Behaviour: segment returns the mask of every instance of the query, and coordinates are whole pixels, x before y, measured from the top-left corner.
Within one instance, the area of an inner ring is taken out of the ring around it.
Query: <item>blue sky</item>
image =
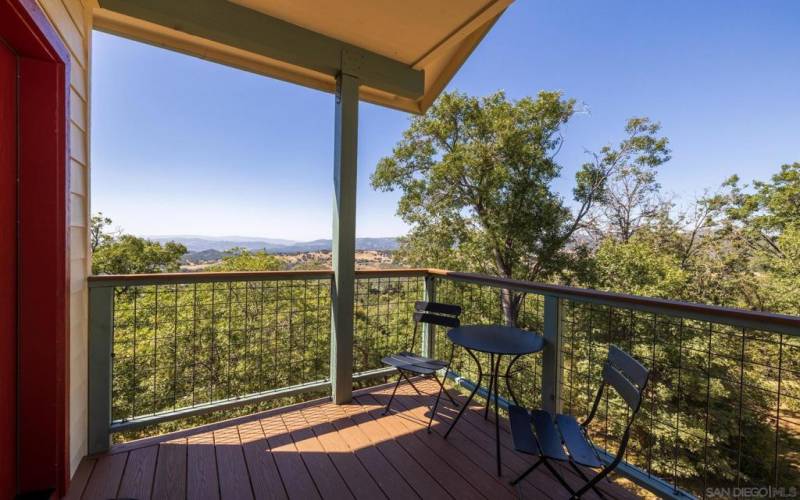
[[[744,180],[769,177],[784,163],[800,160],[800,2],[794,0],[626,2],[516,0],[447,87],[482,96],[502,88],[514,99],[543,90],[559,90],[585,104],[592,112],[575,116],[565,130],[566,143],[558,158],[564,169],[554,188],[569,198],[575,171],[586,158],[585,152],[619,140],[627,117],[648,116],[662,123],[674,155],[659,177],[665,190],[686,201],[737,172]],[[333,96],[101,33],[93,37],[92,112],[92,210],[104,212],[126,231],[142,235],[184,234],[260,236],[301,240],[331,237]],[[368,181],[378,159],[389,153],[411,118],[407,114],[364,103],[360,107],[357,236],[397,236],[407,229],[394,213],[399,194],[375,192]]]

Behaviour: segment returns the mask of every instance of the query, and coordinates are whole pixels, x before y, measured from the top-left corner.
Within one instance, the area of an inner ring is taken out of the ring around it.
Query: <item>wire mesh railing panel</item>
[[[444,280],[438,280],[436,289],[437,301],[461,306],[463,310],[460,320],[462,325],[505,324],[501,300],[500,289],[482,285]],[[520,403],[529,407],[541,407],[541,390],[542,358],[540,353],[521,357],[514,364],[511,375],[511,382],[514,392]],[[523,329],[538,333],[542,333],[544,318],[544,300],[540,295],[527,294],[521,302],[517,326]],[[472,381],[477,381],[478,371],[474,361],[462,348],[456,348],[453,363],[453,370],[463,377]],[[453,346],[441,328],[437,330],[435,352],[440,359],[447,359]],[[488,373],[490,362],[487,355],[478,354],[484,373],[483,386],[488,386]],[[498,387],[500,396],[511,399],[504,383],[500,383]],[[504,373],[511,357],[505,356],[501,364],[500,373]]]
[[[647,299],[616,298],[585,290],[515,283],[477,277],[437,278],[434,278],[436,301],[462,306],[461,324],[506,324],[501,297],[502,285],[524,291],[516,326],[542,334],[545,323],[545,294],[561,297],[561,399],[563,411],[583,420],[589,412],[601,379],[609,344],[617,345],[651,369],[651,378],[624,458],[663,485],[662,480],[700,496],[716,494],[714,488],[790,488],[800,484],[800,338],[785,318],[731,311],[670,303],[666,305]],[[117,423],[158,415],[153,420],[171,418],[182,410],[196,408],[197,414],[230,400],[329,379],[331,352],[331,276],[279,275],[264,278],[229,277],[140,283],[121,281],[98,289],[96,312],[100,325],[112,323],[111,420]],[[382,368],[382,357],[404,350],[421,351],[423,331],[417,331],[417,345],[412,345],[414,303],[426,297],[425,273],[383,271],[359,275],[355,282],[353,373]],[[630,409],[612,390],[605,390],[589,431],[596,445],[612,453],[617,450]],[[542,378],[557,362],[544,366],[542,353],[519,358],[510,381],[521,404],[533,408],[542,407]],[[465,350],[456,348],[453,369],[465,379],[477,381],[477,367]],[[433,350],[436,358],[447,359],[452,349],[444,328],[436,327]],[[105,325],[94,334],[107,341]],[[501,380],[500,396],[510,398]],[[481,364],[488,371],[488,359]]]
[[[643,402],[632,431],[624,460],[653,477],[663,479],[675,487],[704,497],[719,488],[783,488],[784,493],[800,483],[800,382],[800,336],[748,328],[713,321],[681,318],[679,314],[664,314],[564,298],[561,324],[562,364],[562,410],[582,420],[588,415],[602,380],[602,371],[610,343],[621,347],[653,371]],[[437,300],[463,306],[462,324],[504,324],[500,289],[496,286],[443,279],[437,283]],[[630,410],[616,391],[605,389],[589,431],[595,444],[613,454],[618,450]],[[515,391],[526,407],[541,407],[541,356],[533,355],[520,358],[521,369],[513,375]],[[531,292],[525,296],[518,323],[521,328],[541,332],[544,324],[543,296]],[[462,376],[475,382],[478,373],[471,358],[457,350],[453,368]],[[452,347],[444,335],[436,335],[436,349],[440,356]]]
[[[614,344],[631,353],[652,371],[642,408],[633,427],[632,437],[624,459],[653,476],[667,480],[676,487],[703,496],[712,488],[745,487],[790,487],[800,484],[800,419],[800,384],[798,380],[798,337],[719,324],[582,302],[566,301],[562,343],[563,365],[562,399],[564,410],[582,419],[587,415],[601,381],[601,372],[609,344]],[[618,448],[629,410],[613,390],[605,390],[597,414],[589,429],[595,443],[613,454]]]
[[[330,279],[282,279],[281,280],[147,285],[117,287],[114,292],[112,387],[112,421],[124,421],[144,416],[168,412],[328,378],[330,358]]]
[[[413,318],[415,302],[424,299],[424,277],[387,277],[364,277],[356,279],[355,289],[353,354],[353,373],[363,372],[383,367],[381,359],[386,356],[407,350],[419,353],[422,335],[421,328],[417,333],[417,345],[411,346],[414,325]]]

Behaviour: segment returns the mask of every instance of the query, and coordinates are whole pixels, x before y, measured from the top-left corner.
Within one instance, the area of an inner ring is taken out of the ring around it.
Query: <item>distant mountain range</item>
[[[212,237],[192,235],[170,235],[168,236],[149,236],[148,239],[162,243],[173,241],[184,245],[190,253],[194,253],[212,250],[222,252],[238,247],[253,251],[265,251],[269,253],[296,253],[327,250],[331,250],[331,239],[322,239],[304,242],[281,239],[232,236],[228,237]],[[398,248],[398,239],[391,237],[383,238],[356,238],[356,250],[379,250],[390,251]]]

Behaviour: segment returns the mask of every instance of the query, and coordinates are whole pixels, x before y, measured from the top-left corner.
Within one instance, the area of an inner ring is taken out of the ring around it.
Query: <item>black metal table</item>
[[[448,337],[453,344],[450,362],[452,362],[455,346],[462,346],[475,361],[478,369],[478,379],[465,404],[461,406],[459,412],[446,433],[444,437],[446,439],[472,400],[481,384],[484,374],[479,360],[475,352],[490,354],[490,368],[489,391],[483,418],[487,418],[493,392],[494,394],[496,441],[496,456],[498,477],[502,475],[501,466],[499,417],[498,400],[498,380],[501,376],[506,379],[506,386],[513,401],[517,405],[517,401],[510,384],[510,374],[512,366],[520,356],[542,351],[544,347],[544,340],[541,335],[512,327],[496,325],[468,325],[455,328],[448,332]],[[513,356],[507,367],[504,375],[499,375],[500,361],[504,355]]]

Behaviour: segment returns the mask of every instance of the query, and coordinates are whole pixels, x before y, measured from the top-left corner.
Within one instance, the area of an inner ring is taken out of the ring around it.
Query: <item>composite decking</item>
[[[106,455],[85,458],[76,472],[67,498],[206,499],[288,498],[307,499],[452,498],[456,499],[567,498],[566,493],[542,466],[517,487],[510,487],[508,481],[528,466],[534,459],[513,452],[505,419],[502,423],[503,477],[496,476],[493,416],[484,421],[482,408],[473,403],[446,441],[442,437],[457,410],[445,403],[434,422],[432,434],[426,432],[429,396],[418,396],[408,384],[402,384],[393,404],[394,412],[383,416],[383,407],[391,393],[391,384],[357,391],[352,404],[337,406],[326,400],[318,400],[116,446]],[[600,488],[611,498],[634,498],[633,494],[611,482],[603,481]],[[420,381],[417,385],[427,393],[433,393],[436,387],[433,382]],[[574,472],[563,466],[564,474],[575,485],[582,483]]]

